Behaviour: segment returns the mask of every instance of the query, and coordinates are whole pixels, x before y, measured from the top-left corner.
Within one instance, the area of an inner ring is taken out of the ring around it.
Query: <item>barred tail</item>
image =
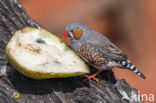
[[[128,69],[136,73],[136,74],[144,79],[146,79],[146,78],[143,73],[142,73],[132,64],[131,63],[129,60],[124,60],[126,61],[121,61],[120,63],[123,67]]]

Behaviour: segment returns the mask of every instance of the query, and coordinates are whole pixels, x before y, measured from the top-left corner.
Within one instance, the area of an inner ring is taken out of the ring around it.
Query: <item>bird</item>
[[[97,75],[103,71],[108,70],[112,70],[112,69],[117,67],[118,68],[127,69],[134,72],[134,73],[144,79],[146,79],[146,78],[143,73],[138,70],[128,59],[127,55],[124,53],[114,44],[105,36],[103,34],[91,29],[85,25],[81,23],[77,22],[72,22],[74,23],[68,24],[65,28],[65,30],[62,36],[63,39],[68,38],[70,39],[71,44],[71,48],[86,62],[91,65],[98,70],[97,72],[89,76],[86,76],[88,80],[91,79],[96,80],[94,81],[98,82],[98,80],[96,77]]]

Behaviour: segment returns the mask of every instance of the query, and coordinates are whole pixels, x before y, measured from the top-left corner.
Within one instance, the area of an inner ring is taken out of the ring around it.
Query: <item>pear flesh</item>
[[[90,72],[87,66],[81,58],[75,54],[75,52],[66,45],[60,38],[44,29],[40,29],[29,27],[27,27],[23,29],[16,32],[15,33],[11,39],[6,47],[6,52],[8,59],[10,62],[15,68],[18,71],[24,75],[31,78],[38,79],[56,78],[69,77],[77,76],[86,74]]]

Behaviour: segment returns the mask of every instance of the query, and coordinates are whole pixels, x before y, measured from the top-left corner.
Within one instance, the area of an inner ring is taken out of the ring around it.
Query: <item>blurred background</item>
[[[142,93],[152,94],[156,94],[156,67],[155,59],[156,57],[156,17],[156,0],[20,0],[22,4],[31,18],[35,20],[45,28],[57,35],[60,36],[63,32],[66,25],[74,21],[83,23],[87,25],[91,28],[95,30],[104,34],[124,52],[127,54],[132,63],[136,65],[137,68],[144,73],[147,79],[144,80],[137,76],[133,72],[126,70],[118,69],[114,69],[117,79],[126,79],[131,85],[133,87],[137,89]],[[70,41],[65,41],[68,43]]]

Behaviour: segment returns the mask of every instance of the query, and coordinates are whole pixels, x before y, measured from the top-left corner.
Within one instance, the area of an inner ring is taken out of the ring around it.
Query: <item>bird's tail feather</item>
[[[146,79],[146,78],[143,73],[142,73],[128,60],[123,60],[125,61],[121,61],[120,63],[123,67],[128,69],[134,72],[139,76],[144,79]]]

